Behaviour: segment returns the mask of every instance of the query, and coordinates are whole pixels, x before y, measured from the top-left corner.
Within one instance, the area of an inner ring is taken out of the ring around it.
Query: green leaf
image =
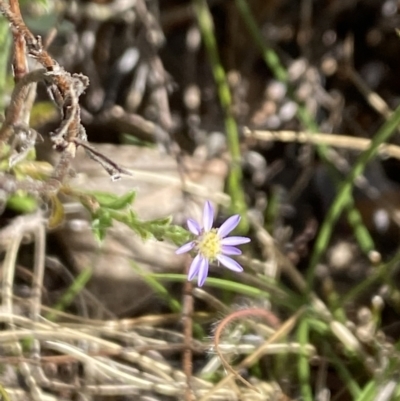
[[[31,196],[21,192],[18,192],[8,198],[7,203],[7,207],[17,212],[22,213],[31,213],[37,209],[38,205],[37,200]]]
[[[180,246],[189,241],[193,238],[192,234],[181,226],[171,225],[165,231],[164,236],[165,238],[170,240],[176,244],[176,245]]]
[[[103,209],[100,209],[97,213],[97,218],[94,218],[92,222],[92,229],[95,236],[98,241],[101,242],[103,241],[106,235],[107,229],[111,227],[112,225],[112,219],[109,212]]]
[[[118,196],[114,194],[110,193],[102,192],[93,192],[92,194],[96,199],[101,207],[110,209],[117,210],[123,209],[132,204],[135,199],[136,195],[136,191],[131,191],[121,196]]]
[[[134,145],[140,147],[154,148],[156,147],[155,143],[143,140],[140,139],[134,136],[129,134],[124,133],[120,135],[123,143],[126,144]]]
[[[140,226],[136,225],[131,227],[143,240],[147,240],[153,237],[153,235],[151,232]]]
[[[164,218],[155,219],[150,222],[152,225],[159,226],[166,226],[170,225],[172,221],[172,217],[170,216],[168,216]]]

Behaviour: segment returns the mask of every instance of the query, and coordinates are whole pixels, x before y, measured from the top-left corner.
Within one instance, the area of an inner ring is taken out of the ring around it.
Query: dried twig
[[[36,230],[38,225],[43,224],[42,218],[40,214],[36,214],[28,219],[21,219],[15,229],[15,234],[7,250],[5,260],[3,264],[2,297],[2,306],[5,313],[12,317],[13,313],[13,287],[15,271],[16,261],[20,245],[25,234],[29,233],[31,227],[30,218],[36,222]],[[30,392],[31,397],[35,401],[42,401],[42,392],[32,371],[31,366],[29,363],[22,361],[23,351],[20,343],[15,335],[11,335],[10,339],[13,343],[14,352],[21,358],[21,362],[19,364],[19,369],[25,380]],[[14,334],[15,326],[14,319],[11,318],[8,323],[8,327]],[[42,259],[36,255],[36,259],[35,266],[36,270],[41,268]],[[32,312],[37,313],[37,304]],[[25,227],[24,223],[25,221],[29,222]],[[35,284],[35,288],[37,292],[37,287]]]
[[[10,106],[7,110],[5,121],[0,129],[0,142],[6,143],[12,134],[14,128],[23,117],[22,111],[29,92],[30,84],[42,81],[46,84],[49,94],[60,110],[62,119],[60,126],[50,137],[54,148],[61,153],[61,159],[54,172],[52,179],[62,182],[66,175],[71,161],[74,156],[78,145],[85,147],[94,160],[98,161],[114,178],[124,171],[93,148],[85,144],[86,138],[85,131],[80,121],[80,109],[78,101],[79,97],[89,84],[88,78],[81,74],[71,74],[63,69],[48,53],[42,45],[40,37],[35,37],[26,26],[20,14],[17,0],[13,1],[10,8],[4,1],[0,0],[0,11],[10,22],[16,40],[23,40],[26,44],[27,54],[38,61],[44,68],[27,74],[25,70],[13,92]],[[18,66],[21,66],[21,46],[16,53]]]
[[[26,48],[25,39],[18,30],[12,29],[14,50],[13,65],[14,79],[16,83],[28,72],[28,68],[26,56]],[[21,19],[21,14],[18,0],[10,0],[10,10]]]
[[[183,317],[184,342],[185,348],[183,352],[182,360],[183,370],[186,376],[186,381],[187,387],[185,390],[185,401],[192,401],[193,399],[191,387],[190,383],[193,372],[192,349],[192,339],[193,320],[192,322],[193,307],[192,284],[187,280],[184,286],[183,303],[184,308]],[[188,257],[185,266],[185,274],[188,274],[190,265]]]
[[[301,143],[309,143],[319,145],[328,145],[334,147],[354,150],[359,151],[364,151],[370,147],[371,140],[366,138],[353,137],[342,135],[323,133],[315,133],[311,134],[300,131],[279,131],[257,130],[251,130],[245,127],[244,134],[247,138],[264,141],[294,142]],[[382,144],[378,150],[378,154],[384,157],[391,157],[400,159],[400,146],[389,144]]]

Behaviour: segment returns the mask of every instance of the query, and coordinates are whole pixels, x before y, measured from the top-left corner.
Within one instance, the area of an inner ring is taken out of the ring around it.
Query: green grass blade
[[[182,313],[182,304],[178,300],[171,296],[171,293],[167,289],[160,281],[161,278],[156,275],[147,273],[142,270],[139,266],[132,262],[133,269],[138,273],[152,290],[162,299],[166,301],[168,305],[172,312],[177,313]]]
[[[352,199],[350,199],[347,208],[347,220],[350,224],[353,230],[353,232],[357,239],[359,245],[361,249],[365,255],[369,255],[371,251],[375,250],[375,245],[373,240],[368,230],[362,221],[362,217],[359,211],[354,207],[354,203]]]
[[[313,399],[312,390],[310,384],[311,381],[310,376],[310,366],[307,354],[306,352],[303,352],[298,355],[298,373],[301,395],[302,393],[302,399],[306,401],[312,401]],[[301,346],[304,347],[309,344],[309,326],[306,318],[304,318],[300,321],[297,333],[298,341]]]
[[[367,385],[365,385],[363,389],[357,398],[355,398],[355,401],[371,401],[375,399],[376,391],[377,389],[375,380],[371,380]]]
[[[229,151],[231,156],[232,163],[228,179],[228,192],[231,197],[231,208],[232,212],[240,214],[242,218],[239,229],[243,232],[248,230],[248,222],[247,222],[245,198],[242,186],[241,156],[239,140],[239,134],[238,127],[231,111],[232,105],[232,99],[225,71],[220,59],[216,39],[214,33],[214,27],[211,13],[206,0],[194,0],[193,2],[196,16],[203,40],[209,59],[215,82],[217,86],[220,103],[224,112],[225,126]]]
[[[266,46],[265,41],[257,25],[250,9],[248,5],[247,0],[235,0],[236,7],[237,7],[254,40],[261,51],[261,53],[266,65],[270,68],[274,75],[276,79],[287,84],[288,80],[288,74],[285,68],[281,63],[277,54],[270,47]]]
[[[87,283],[90,279],[92,275],[92,268],[85,268],[75,279],[71,286],[67,290],[53,308],[56,311],[63,311],[72,303],[75,298],[85,287]],[[55,320],[57,314],[51,312],[47,314],[46,319],[51,320]]]
[[[217,288],[223,290],[235,292],[235,293],[252,297],[256,298],[267,299],[269,298],[269,294],[264,291],[257,288],[236,282],[212,277],[208,277],[206,281],[206,285],[212,287]],[[162,280],[178,282],[183,282],[187,280],[187,276],[182,274],[168,273],[162,273],[158,274],[148,274],[153,278]]]
[[[346,366],[344,361],[338,357],[334,350],[331,349],[328,345],[326,342],[326,348],[328,356],[333,363],[339,375],[345,384],[347,389],[351,395],[354,400],[359,397],[361,393],[361,390],[358,384],[354,379],[352,375]]]

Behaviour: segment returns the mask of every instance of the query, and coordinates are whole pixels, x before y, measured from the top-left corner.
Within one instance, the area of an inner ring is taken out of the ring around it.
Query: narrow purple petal
[[[246,237],[238,236],[233,236],[225,238],[224,237],[221,241],[221,244],[224,245],[236,246],[237,245],[248,243],[251,241],[250,238]]]
[[[239,249],[232,246],[223,245],[221,250],[223,251],[220,253],[227,255],[241,255],[242,253],[243,252]]]
[[[198,273],[202,263],[203,258],[199,255],[197,255],[193,260],[190,266],[188,274],[188,281],[191,281]]]
[[[210,231],[212,227],[213,223],[214,215],[214,209],[212,205],[209,201],[206,201],[205,204],[203,214],[203,227],[206,232]]]
[[[237,272],[242,272],[243,270],[242,266],[237,262],[231,258],[227,256],[223,255],[218,255],[217,258],[218,261],[226,267],[231,270]]]
[[[202,263],[201,263],[198,275],[198,286],[201,287],[202,287],[208,275],[209,266],[209,262],[207,259],[203,258],[202,259]]]
[[[196,221],[192,219],[188,219],[187,221],[187,225],[190,231],[191,232],[196,235],[200,235],[201,231],[201,228],[197,221]]]
[[[234,215],[227,219],[221,226],[218,230],[218,237],[223,238],[227,235],[234,229],[236,228],[239,223],[241,218],[240,215]]]
[[[195,242],[193,241],[188,243],[187,243],[182,246],[175,251],[176,254],[181,254],[189,251],[193,249],[195,245]]]

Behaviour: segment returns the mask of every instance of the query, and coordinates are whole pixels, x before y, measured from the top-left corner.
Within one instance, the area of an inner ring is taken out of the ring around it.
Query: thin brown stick
[[[365,99],[373,109],[387,120],[393,112],[389,106],[381,96],[370,88],[367,83],[357,72],[354,67],[354,35],[350,34],[346,38],[344,44],[344,71],[348,77],[354,85],[364,97]]]
[[[13,133],[13,128],[22,120],[27,122],[31,105],[27,100],[31,83],[35,83],[39,80],[44,81],[48,91],[54,102],[59,108],[63,119],[58,129],[50,135],[54,148],[61,153],[60,163],[56,166],[52,177],[49,183],[51,187],[57,186],[59,190],[60,185],[55,185],[55,181],[62,183],[68,171],[71,161],[75,156],[76,149],[78,145],[84,146],[93,159],[100,163],[113,178],[119,178],[119,173],[124,171],[114,163],[86,144],[86,133],[81,123],[80,114],[79,97],[89,85],[89,81],[87,77],[81,74],[71,74],[63,69],[49,54],[43,46],[40,37],[35,37],[23,21],[19,8],[18,0],[14,0],[8,5],[4,0],[0,0],[0,11],[9,21],[14,35],[17,59],[17,69],[21,70],[21,75],[11,97],[11,105],[8,109],[5,120],[0,130],[0,142],[6,143]],[[25,60],[26,53],[35,59],[45,68],[38,73],[32,73],[31,80],[24,80],[27,75],[26,70],[23,71],[22,58]],[[26,45],[26,50],[19,45],[21,39]],[[23,110],[28,105],[29,110]]]
[[[185,401],[193,401],[193,396],[190,383],[193,372],[193,355],[192,348],[193,322],[192,318],[193,312],[193,306],[192,285],[190,281],[186,281],[184,285],[183,308],[183,324],[184,344],[185,346],[182,357],[183,372],[185,373],[186,377],[186,382],[187,386],[185,390]],[[185,274],[187,275],[190,267],[189,258],[187,258],[185,265]]]
[[[13,65],[14,79],[17,83],[28,71],[28,67],[26,57],[26,45],[24,36],[16,29],[12,29],[13,41],[14,52],[13,59]],[[21,19],[21,14],[18,0],[10,0],[10,10],[17,16]]]
[[[24,107],[24,103],[28,95],[29,89],[30,84],[35,83],[43,79],[46,71],[43,69],[38,69],[21,77],[18,82],[14,88],[12,96],[12,100],[7,110],[4,121],[0,129],[0,142],[5,141],[11,136],[13,131],[13,127],[17,124],[21,117],[22,111]]]
[[[71,124],[73,129],[67,133],[75,137],[79,131],[72,119],[79,123],[80,119],[78,111],[77,98],[82,92],[88,84],[87,78],[76,74],[72,75],[65,71],[58,64],[48,53],[43,47],[41,43],[40,37],[35,37],[30,31],[19,14],[14,13],[12,9],[2,0],[0,0],[0,11],[9,21],[13,30],[23,37],[27,46],[28,54],[39,62],[46,70],[47,75],[45,80],[49,87],[49,89],[52,93],[55,101],[62,110],[65,119],[68,123],[67,130]]]

